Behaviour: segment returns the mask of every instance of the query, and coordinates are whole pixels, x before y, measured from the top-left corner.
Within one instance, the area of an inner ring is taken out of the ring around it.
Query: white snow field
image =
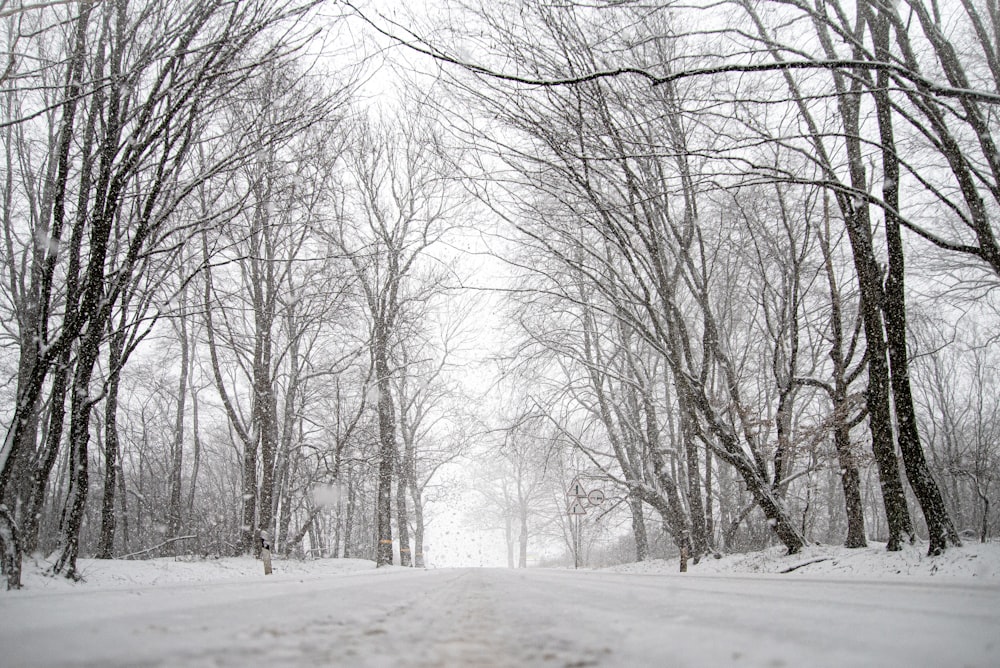
[[[143,562],[83,562],[89,582],[75,585],[40,576],[29,566],[25,590],[0,594],[0,666],[357,666],[361,667],[538,666],[567,667],[834,666],[1000,666],[1000,579],[996,578],[997,545],[952,551],[933,572],[933,560],[916,558],[935,576],[886,574],[873,567],[851,575],[803,572],[846,557],[879,564],[877,546],[865,551],[827,551],[827,559],[785,574],[702,571],[745,568],[747,557],[704,561],[686,574],[675,573],[676,561],[642,565],[648,572],[479,569],[373,569],[370,562],[347,560],[275,563],[275,576],[262,576],[259,561],[232,559],[192,562],[160,559]],[[823,557],[811,554],[788,557],[767,553],[749,562],[779,570]]]

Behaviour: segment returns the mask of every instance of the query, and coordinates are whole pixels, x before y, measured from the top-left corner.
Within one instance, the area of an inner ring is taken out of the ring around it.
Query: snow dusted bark
[[[181,347],[180,372],[177,387],[177,395],[170,456],[169,481],[169,498],[167,510],[165,539],[170,540],[180,535],[183,521],[182,486],[184,457],[183,453],[185,440],[184,435],[185,418],[187,411],[187,396],[190,368],[190,356],[186,308],[182,306],[179,316],[175,321],[177,337]],[[182,289],[180,297],[183,303],[186,299],[186,290]],[[177,542],[172,545],[175,550],[180,547]]]
[[[631,513],[631,521],[632,529],[636,550],[636,561],[641,562],[647,560],[649,550],[648,539],[643,508],[641,499],[637,493],[630,491],[628,495],[628,502]]]
[[[697,425],[691,421],[697,418],[686,409],[682,407],[680,419],[681,432],[686,463],[686,483],[684,487],[691,519],[691,555],[696,565],[700,559],[709,549],[709,540],[706,528],[706,513],[703,501],[699,464],[697,440]]]
[[[413,565],[418,568],[425,568],[424,540],[425,528],[424,524],[425,520],[421,486],[419,484],[416,471],[416,457],[415,444],[412,439],[405,439],[404,469],[401,473],[406,479],[406,486],[411,495],[413,508],[414,530],[414,542]]]
[[[900,549],[902,542],[914,538],[912,524],[906,504],[894,442],[889,393],[889,371],[882,313],[883,294],[881,282],[881,271],[876,260],[872,236],[869,206],[862,201],[841,195],[838,199],[844,215],[860,290],[868,364],[868,387],[866,393],[873,450],[878,468],[889,532],[887,549],[891,551]],[[852,187],[862,192],[868,186],[859,137],[860,82],[852,83],[852,91],[842,104],[841,111],[846,134]]]
[[[833,439],[839,466],[839,476],[844,495],[847,526],[846,547],[854,548],[867,547],[864,517],[864,510],[860,487],[860,473],[850,434],[853,423],[865,417],[863,412],[856,418],[850,415],[858,410],[849,396],[850,381],[863,369],[860,365],[853,371],[848,368],[858,348],[852,343],[849,347],[845,341],[843,310],[843,300],[834,265],[830,243],[829,195],[823,194],[823,223],[817,234],[819,248],[822,253],[829,295],[829,324],[831,344],[829,354],[832,365],[832,380],[820,385],[827,393],[832,403]]]
[[[25,344],[33,349],[27,353],[32,362],[30,372],[20,374],[15,410],[0,452],[0,504],[6,498],[10,477],[19,458],[34,446],[38,403],[47,376],[56,360],[65,353],[78,332],[78,324],[69,309],[64,328],[55,341],[49,341],[49,316],[54,293],[53,286],[60,244],[66,219],[66,201],[70,176],[70,152],[74,136],[87,48],[87,30],[93,3],[84,1],[73,24],[69,61],[53,160],[55,167],[51,190],[46,190],[46,200],[51,203],[51,221],[47,209],[35,235],[37,251],[33,262],[31,296],[32,320],[36,329],[28,333]],[[12,557],[2,561],[8,588],[18,588],[20,584],[21,545],[16,539],[6,543]],[[8,515],[10,536],[18,536],[13,517]],[[89,145],[92,133],[86,132],[84,145]],[[29,508],[31,522],[36,520],[36,513]],[[67,275],[70,282],[76,279],[71,269]]]
[[[861,294],[861,309],[867,348],[868,376],[867,402],[872,446],[878,468],[889,534],[888,550],[900,550],[903,541],[912,538],[913,532],[896,457],[891,414],[889,404],[889,374],[881,308],[883,297],[879,267],[875,257],[868,203],[861,198],[849,196],[848,192],[865,193],[868,186],[860,132],[860,114],[864,72],[858,72],[848,81],[844,74],[835,70],[833,74],[834,87],[838,93],[837,104],[843,131],[850,184],[841,183],[830,159],[823,135],[792,75],[786,70],[782,75],[809,133],[808,137],[815,151],[817,161],[828,179],[839,186],[835,192],[837,203],[848,233],[857,278]],[[820,42],[828,58],[837,58],[823,10],[813,18]],[[779,64],[783,61],[760,17],[748,2],[742,5],[763,39],[768,40],[770,56]],[[855,59],[864,58],[855,45]]]
[[[201,462],[201,445],[199,411],[199,392],[197,387],[195,387],[192,380],[192,384],[190,388],[192,409],[192,440],[193,444],[192,461],[192,468],[186,505],[186,509],[189,516],[193,515],[195,497]]]
[[[929,554],[934,555],[942,553],[949,542],[960,546],[959,536],[950,518],[938,485],[928,467],[919,435],[910,381],[906,326],[905,261],[899,214],[899,190],[900,168],[894,136],[891,103],[888,91],[890,83],[888,73],[881,69],[878,74],[874,92],[881,143],[885,226],[888,251],[888,275],[885,282],[885,299],[884,306],[892,388],[899,446],[908,480],[918,499],[926,521],[930,541]],[[888,9],[878,9],[869,1],[865,11],[875,44],[876,57],[886,61],[890,58]]]
[[[19,544],[17,526],[8,508],[0,503],[0,558],[8,589],[18,589],[22,586],[20,580],[21,570],[21,548]]]
[[[395,455],[397,468],[396,485],[396,513],[399,541],[400,565],[406,567],[412,566],[412,552],[409,527],[409,515],[407,509],[407,485],[408,477],[403,467],[403,462],[397,447]]]
[[[53,573],[63,575],[71,579],[80,579],[76,564],[79,553],[79,543],[85,504],[89,488],[89,473],[88,450],[90,434],[90,417],[93,404],[89,391],[93,368],[96,361],[99,335],[93,335],[84,339],[78,356],[77,369],[72,388],[70,429],[69,433],[70,461],[69,479],[70,483],[60,529],[62,536],[62,547],[59,555],[51,568]],[[89,348],[94,353],[84,353]]]
[[[120,380],[120,373],[114,373],[109,381],[104,413],[105,420],[104,465],[104,481],[101,505],[101,528],[96,557],[100,559],[111,559],[113,555],[114,541],[116,530],[116,517],[115,506],[120,450],[118,430],[118,407]],[[109,345],[108,364],[110,369],[120,369],[126,331],[122,325],[112,336]]]
[[[379,436],[376,513],[376,564],[380,566],[391,565],[393,561],[392,506],[392,486],[395,460],[397,456],[395,412],[392,399],[388,358],[388,334],[383,323],[376,322],[373,347],[373,364],[376,376],[378,432]]]

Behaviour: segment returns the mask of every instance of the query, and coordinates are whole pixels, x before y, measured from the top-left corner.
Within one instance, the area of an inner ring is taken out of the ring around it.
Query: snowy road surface
[[[375,667],[516,666],[582,667],[587,666],[852,666],[1000,666],[1000,583],[920,578],[866,581],[779,576],[632,575],[582,571],[459,569],[416,571],[392,569],[324,577],[283,575],[250,581],[52,592],[14,592],[0,597],[0,666],[371,666]]]

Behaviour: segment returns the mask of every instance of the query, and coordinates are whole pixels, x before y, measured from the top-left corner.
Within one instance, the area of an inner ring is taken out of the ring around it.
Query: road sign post
[[[566,511],[572,521],[570,526],[573,552],[574,556],[574,568],[579,568],[580,560],[580,551],[582,543],[581,530],[582,532],[581,517],[587,515],[586,504],[595,507],[600,506],[605,500],[605,496],[602,490],[595,489],[588,492],[577,477],[570,486],[566,494],[569,499],[569,505]]]

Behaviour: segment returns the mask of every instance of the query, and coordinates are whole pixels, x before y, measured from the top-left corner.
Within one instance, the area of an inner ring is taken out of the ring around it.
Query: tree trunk
[[[118,461],[116,477],[118,486],[118,496],[120,505],[121,521],[121,535],[123,552],[128,553],[130,541],[129,526],[128,507],[124,473],[121,463],[121,456]]]
[[[422,504],[421,492],[417,484],[415,472],[412,461],[408,470],[409,482],[409,486],[412,497],[414,516],[414,566],[418,568],[424,568],[426,564],[424,552],[424,532],[425,534],[423,503]]]
[[[851,211],[847,223],[854,261],[861,293],[861,303],[867,349],[868,371],[868,385],[866,395],[873,450],[879,474],[889,533],[887,548],[890,552],[900,550],[904,541],[912,539],[913,529],[906,503],[893,440],[893,430],[889,399],[889,374],[881,313],[882,293],[878,266],[874,256],[867,206],[860,206]],[[859,173],[852,179],[864,184],[863,167],[859,163],[851,170]]]
[[[714,550],[716,544],[715,539],[713,501],[713,473],[712,452],[711,448],[705,448],[705,521],[706,527],[705,532],[709,548]]]
[[[515,569],[515,548],[513,522],[513,515],[508,507],[504,513],[504,519],[505,523],[504,527],[508,568]]]
[[[690,510],[692,538],[692,556],[695,564],[699,563],[701,557],[708,552],[708,542],[706,534],[705,513],[702,502],[702,492],[698,456],[693,434],[685,434],[684,445],[687,459],[688,497],[688,503]]]
[[[345,518],[343,534],[343,558],[351,558],[354,554],[352,542],[353,538],[354,520],[356,512],[356,498],[357,494],[356,485],[353,473],[353,466],[348,466],[347,473],[347,505],[345,513]]]
[[[644,512],[641,498],[633,492],[629,492],[628,497],[628,501],[631,511],[631,519],[636,551],[636,561],[640,562],[648,559],[648,537],[645,523]]]
[[[525,502],[522,501],[519,513],[520,526],[518,542],[518,568],[527,568],[527,549],[529,536],[528,519],[528,511]],[[576,546],[578,551],[579,545]]]
[[[114,542],[116,530],[116,514],[115,505],[119,465],[119,452],[120,448],[117,421],[118,395],[120,383],[120,368],[126,330],[121,326],[111,338],[108,360],[108,367],[113,375],[109,380],[105,404],[104,483],[102,500],[100,537],[96,555],[97,559],[111,559],[113,555]]]
[[[874,94],[882,149],[884,214],[888,255],[888,275],[885,283],[884,306],[892,389],[897,428],[897,436],[907,478],[924,514],[930,542],[929,552],[931,556],[943,553],[949,540],[956,545],[962,544],[950,517],[939,488],[928,467],[919,436],[910,382],[907,346],[905,292],[905,263],[899,216],[899,160],[895,150],[891,104],[888,93],[889,77],[885,70],[878,70]],[[867,13],[875,44],[877,58],[889,58],[889,22],[883,11],[874,16],[875,9],[869,5]]]
[[[79,541],[89,484],[88,452],[90,416],[92,403],[89,392],[91,379],[103,326],[91,319],[89,333],[82,341],[78,353],[71,398],[69,491],[61,525],[63,540],[62,550],[51,571],[75,580],[80,578],[76,563],[79,553]]]
[[[20,533],[21,544],[24,551],[30,554],[38,548],[40,524],[51,472],[55,464],[61,446],[65,420],[65,408],[67,388],[69,381],[69,363],[67,358],[64,365],[61,359],[52,375],[46,432],[41,451],[37,455],[32,471],[30,488],[24,513],[24,525]]]
[[[867,347],[868,371],[868,388],[866,394],[873,451],[878,469],[889,535],[887,547],[890,551],[900,550],[904,540],[912,537],[912,525],[906,503],[893,440],[893,430],[888,391],[889,380],[881,309],[883,297],[879,268],[873,246],[869,206],[863,199],[849,197],[847,187],[835,190],[836,200],[847,230],[861,296],[861,310]],[[833,76],[846,150],[851,191],[866,194],[868,187],[865,171],[865,158],[861,149],[860,126],[861,94],[865,72],[853,71],[848,89],[845,75],[834,69]],[[823,142],[823,136],[790,73],[783,73],[788,87],[808,128],[818,162],[824,169],[832,182],[837,182],[838,178]],[[838,57],[825,25],[817,19],[815,23],[820,41],[829,59]],[[763,38],[768,38],[767,32],[751,4],[744,4],[745,8]],[[865,56],[856,45],[853,56],[859,61]],[[771,54],[778,63],[781,57],[773,47]]]
[[[211,267],[211,258],[208,247],[207,233],[202,232],[202,255],[205,268],[204,275],[203,309],[205,326],[213,379],[231,426],[236,432],[243,446],[241,490],[242,500],[239,534],[239,550],[244,554],[253,554],[256,548],[256,538],[257,448],[259,436],[258,429],[246,430],[229,396],[222,374],[215,337],[215,329],[212,316],[213,302],[213,287]]]
[[[388,357],[389,333],[384,322],[375,322],[373,353],[378,395],[379,464],[378,469],[376,511],[376,566],[392,565],[393,560],[391,516],[392,512],[391,500],[395,458],[397,454],[395,415],[391,392],[390,374]]]
[[[192,440],[193,444],[192,459],[192,469],[188,492],[186,507],[187,513],[189,517],[194,517],[195,491],[196,491],[201,459],[201,445],[199,419],[199,404],[198,389],[192,384],[190,388],[191,398],[192,426]]]
[[[256,433],[259,439],[261,472],[259,490],[260,496],[257,523],[257,530],[274,535],[273,512],[275,460],[277,449],[277,426],[276,399],[271,370],[271,344],[270,321],[263,321],[258,323],[256,335],[258,341],[253,372],[254,378],[254,405],[253,409]],[[250,532],[254,533],[252,520]]]
[[[186,315],[183,309],[176,321],[179,327],[178,338],[181,348],[180,373],[177,389],[178,390],[172,441],[170,452],[170,467],[169,471],[170,483],[169,501],[167,511],[167,529],[165,538],[170,541],[181,534],[182,520],[182,489],[184,430],[190,361]],[[172,542],[171,547],[175,554],[181,548],[179,542]],[[182,301],[186,295],[186,291],[182,291]]]
[[[11,514],[5,505],[0,504],[0,559],[6,579],[8,590],[21,588],[20,576],[21,572],[21,550],[18,539],[17,527]]]
[[[244,444],[242,468],[242,504],[240,542],[240,547],[243,554],[254,554],[256,547],[256,506],[257,484],[257,440],[252,438]]]
[[[849,427],[841,422],[835,427],[834,440],[840,468],[840,477],[845,499],[847,523],[847,535],[844,547],[853,548],[867,547],[864,522],[863,505],[860,489],[860,475],[851,447]]]
[[[412,554],[410,546],[409,520],[406,501],[407,491],[407,477],[402,469],[402,464],[398,450],[395,457],[398,470],[396,481],[396,502],[397,524],[399,535],[399,543],[400,565],[406,567],[412,567]]]

